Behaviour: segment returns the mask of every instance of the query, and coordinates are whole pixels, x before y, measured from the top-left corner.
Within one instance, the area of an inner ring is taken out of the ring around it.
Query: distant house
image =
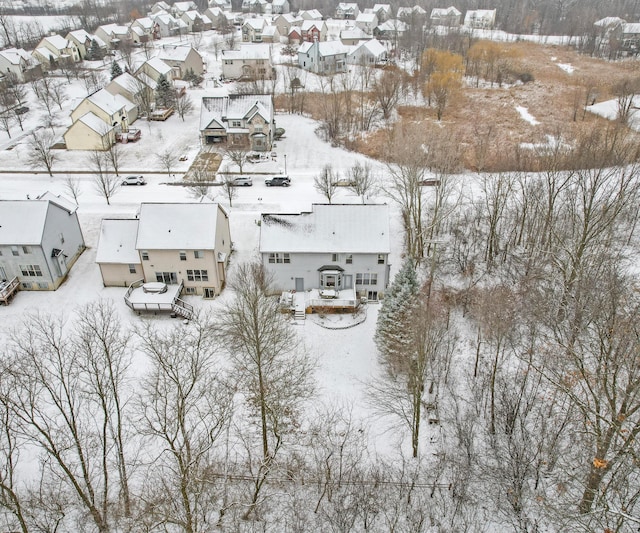
[[[164,75],[169,81],[173,81],[173,68],[158,57],[154,57],[144,62],[141,66],[136,69],[135,75],[138,76],[143,73],[156,83],[161,75]]]
[[[390,4],[375,4],[371,10],[374,14],[375,13],[380,23],[385,21],[392,17],[392,9]]]
[[[190,45],[165,45],[161,48],[157,57],[172,68],[171,79],[183,79],[186,73],[190,71],[197,76],[201,76],[204,72],[204,61],[202,55],[194,48]]]
[[[386,64],[388,57],[387,49],[378,39],[370,39],[359,44],[351,50],[347,58],[348,63],[363,66],[376,66]]]
[[[267,43],[280,43],[280,34],[278,30],[277,26],[272,25],[268,25],[263,28],[262,37],[262,42]]]
[[[371,35],[368,34],[358,27],[353,28],[340,31],[340,41],[346,46],[354,46],[358,45],[363,42],[371,39]]]
[[[355,3],[349,3],[339,2],[336,8],[335,15],[335,19],[340,19],[355,20],[360,12],[358,5]]]
[[[271,61],[271,54],[269,45],[265,44],[240,44],[240,50],[222,50],[222,73],[225,79],[236,79],[249,80],[262,79],[272,79],[274,75],[274,70]]]
[[[299,12],[297,16],[302,19],[307,20],[323,20],[323,17],[320,11],[316,9],[312,9],[308,10],[303,10]]]
[[[299,26],[303,19],[296,17],[289,13],[285,13],[287,14],[278,15],[273,18],[272,24],[277,27],[280,36],[288,36],[290,29],[294,26]]]
[[[83,29],[69,32],[66,36],[65,39],[73,43],[77,48],[80,59],[82,60],[86,58],[92,46],[92,41],[95,40],[97,45],[106,52],[107,46],[100,38],[90,34]]]
[[[268,24],[264,18],[248,18],[242,26],[242,41],[245,42],[262,43],[262,34],[264,29]]]
[[[355,20],[355,26],[359,28],[369,35],[373,35],[373,31],[378,25],[378,19],[376,13],[360,13]]]
[[[318,42],[326,41],[328,31],[326,23],[321,20],[303,20],[300,26],[301,35],[302,41],[311,42],[319,41]]]
[[[66,278],[71,268],[85,248],[85,244],[77,215],[77,205],[65,198],[48,192],[34,200],[22,200],[18,201],[0,200],[0,282],[16,278],[22,290],[56,290]]]
[[[171,14],[163,12],[152,15],[153,22],[157,24],[161,39],[164,38],[181,34],[184,31],[186,31],[186,25],[183,21],[175,19]]]
[[[121,42],[130,40],[129,27],[115,24],[107,24],[98,27],[95,31],[95,35],[99,37],[104,42],[112,49],[117,49],[120,45]]]
[[[179,1],[174,3],[171,7],[169,11],[172,14],[177,18],[181,18],[183,14],[189,11],[197,11],[198,8],[194,1]]]
[[[464,26],[473,29],[491,29],[495,26],[496,11],[495,9],[491,10],[484,10],[481,9],[477,10],[468,10],[465,15],[464,20]]]
[[[430,15],[430,20],[432,25],[436,26],[455,27],[460,25],[461,17],[461,12],[453,6],[446,8],[433,8]]]
[[[298,63],[299,67],[317,74],[330,74],[346,72],[347,68],[346,58],[348,51],[347,47],[339,41],[329,41],[325,42],[315,42],[311,43],[307,42],[302,43],[298,51]]]
[[[16,80],[22,83],[32,80],[42,75],[42,70],[40,62],[32,55],[27,52],[24,49],[10,48],[8,49],[0,50],[0,71],[5,75],[9,74],[15,76]]]
[[[247,13],[263,14],[267,12],[267,8],[268,2],[265,0],[242,0],[241,7],[242,12]]]
[[[55,62],[64,61],[80,62],[81,58],[78,48],[75,43],[59,35],[54,35],[52,36],[44,37],[36,47],[36,51],[43,49],[47,50],[55,58]]]
[[[137,280],[183,286],[187,295],[201,295],[205,298],[213,298],[219,294],[225,285],[231,245],[228,215],[220,205],[215,203],[142,203],[137,219],[106,219],[102,221],[96,257],[105,286],[129,286]]]
[[[209,5],[210,8],[218,8],[228,12],[232,10],[232,5],[230,0],[210,0]]]
[[[289,0],[273,0],[272,5],[272,14],[274,15],[285,14],[290,12],[290,5]]]
[[[221,30],[226,28],[230,26],[231,22],[228,16],[228,12],[226,12],[222,9],[218,7],[210,7],[203,13],[211,22],[212,29],[217,30]]]
[[[154,4],[151,9],[151,14],[156,14],[160,12],[169,12],[170,8],[169,4],[163,1],[159,1]]]
[[[130,36],[132,41],[136,43],[143,43],[152,41],[160,38],[160,27],[151,17],[144,17],[143,18],[139,18],[133,21],[130,26]]]
[[[200,130],[203,144],[225,143],[230,147],[245,147],[250,150],[261,151],[271,151],[275,129],[274,107],[272,97],[268,95],[229,95],[218,97],[203,97],[200,118]]]
[[[292,26],[289,31],[287,38],[289,45],[299,45],[302,41],[302,34],[301,30],[299,26]]]
[[[398,7],[396,14],[396,17],[404,21],[410,21],[414,19],[423,19],[426,15],[426,11],[422,7],[418,5],[414,5],[413,7]]]
[[[344,205],[336,204],[314,204],[311,211],[298,214],[263,214],[261,218],[259,250],[264,268],[272,275],[275,290],[302,293],[309,290],[328,291],[327,298],[340,298],[342,290],[355,292],[354,296],[377,300],[382,297],[389,282],[389,262],[390,244],[389,211],[387,205],[357,204]]]
[[[192,10],[193,11],[188,11],[182,14],[180,18],[187,26],[187,30],[190,32],[198,32],[207,31],[212,29],[212,21],[205,15],[201,15],[198,11]]]
[[[388,40],[394,42],[405,34],[408,28],[408,24],[398,19],[389,19],[374,29],[374,36],[381,40]]]
[[[622,52],[631,55],[637,55],[640,51],[640,23],[624,23],[621,27],[620,40],[621,44],[620,48]]]

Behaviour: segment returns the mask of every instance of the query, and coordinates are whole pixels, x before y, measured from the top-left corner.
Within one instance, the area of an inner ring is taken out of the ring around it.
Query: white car
[[[137,175],[133,176],[128,176],[124,178],[121,184],[124,186],[133,185],[144,185],[147,183],[146,182],[142,175]]]
[[[234,178],[232,182],[234,186],[252,186],[252,178],[250,177],[243,176],[239,176],[235,178]]]

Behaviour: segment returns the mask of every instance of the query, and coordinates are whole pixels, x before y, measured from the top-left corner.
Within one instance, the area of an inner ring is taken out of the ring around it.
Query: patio
[[[124,298],[126,305],[139,314],[142,312],[152,312],[156,314],[159,312],[171,312],[188,319],[192,318],[193,312],[193,307],[180,299],[184,283],[174,284],[145,283],[144,280],[138,280],[130,285]],[[159,286],[164,285],[164,290]]]

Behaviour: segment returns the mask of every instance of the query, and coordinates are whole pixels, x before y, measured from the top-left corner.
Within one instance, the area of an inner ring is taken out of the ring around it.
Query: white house
[[[197,5],[192,1],[179,1],[174,3],[170,9],[170,12],[177,18],[181,18],[183,14],[189,11],[197,11]]]
[[[377,27],[374,31],[374,35],[381,40],[386,40],[395,41],[404,35],[408,28],[408,24],[398,19],[389,19]]]
[[[377,15],[379,22],[383,22],[389,19],[392,15],[392,9],[390,4],[375,4],[371,10],[371,11]]]
[[[95,35],[97,36],[111,48],[117,48],[121,42],[129,40],[130,35],[128,26],[126,26],[115,24],[107,24],[98,27],[95,31]]]
[[[298,50],[298,64],[300,68],[319,74],[330,74],[342,72],[346,72],[347,68],[346,57],[347,59],[348,48],[339,41],[327,41],[325,42],[306,42],[302,43]]]
[[[386,48],[378,39],[371,39],[362,42],[351,50],[347,58],[348,63],[363,66],[374,66],[384,64],[388,61],[388,53]]]
[[[307,20],[323,20],[323,18],[322,14],[319,10],[315,9],[311,9],[309,10],[303,10],[299,12],[297,16],[302,19]]]
[[[465,15],[464,20],[464,26],[473,29],[491,29],[495,25],[496,11],[495,9],[491,10],[484,10],[481,9],[477,10],[468,10]]]
[[[186,25],[183,21],[175,19],[171,14],[164,12],[160,12],[151,16],[155,24],[157,24],[159,33],[161,38],[164,38],[180,34],[183,30],[186,31]]]
[[[66,39],[76,45],[80,59],[85,59],[90,51],[92,45],[92,41],[96,41],[97,46],[106,51],[107,47],[106,44],[100,38],[90,34],[84,30],[81,29],[72,31],[67,34]]]
[[[261,218],[259,249],[263,266],[273,277],[275,291],[294,290],[298,292],[314,289],[334,291],[355,290],[358,296],[376,300],[382,296],[389,282],[389,262],[390,244],[389,211],[387,205],[360,204],[314,204],[311,211],[298,214],[263,214]]]
[[[78,47],[71,41],[59,35],[51,35],[53,36],[44,37],[37,46],[36,51],[43,48],[48,50],[54,57],[56,61],[60,61],[69,60],[75,62],[79,62],[81,59]]]
[[[374,28],[378,27],[378,16],[374,13],[360,13],[355,20],[355,26],[359,28],[369,35],[373,33]]]
[[[55,290],[62,284],[71,268],[85,248],[85,244],[77,215],[77,205],[66,198],[46,193],[34,200],[0,200],[0,282],[17,278],[22,290]]]
[[[17,81],[23,83],[32,79],[42,74],[40,62],[33,56],[23,49],[11,48],[0,51],[0,72],[5,75],[9,74],[14,76]]]
[[[272,5],[272,14],[275,15],[281,14],[285,14],[290,12],[290,5],[289,0],[273,0]]]
[[[349,3],[339,2],[336,8],[335,14],[335,18],[342,19],[355,20],[360,12],[359,8],[357,3]]]
[[[436,26],[455,27],[460,25],[461,16],[461,12],[453,6],[446,8],[433,8],[430,15],[430,20],[433,25]]]

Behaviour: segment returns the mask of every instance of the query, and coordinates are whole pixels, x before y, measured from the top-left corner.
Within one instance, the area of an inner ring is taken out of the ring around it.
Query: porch
[[[189,319],[193,316],[193,306],[180,299],[183,288],[183,282],[176,285],[153,282],[154,283],[145,283],[144,280],[138,280],[130,285],[124,297],[126,305],[139,314],[142,312],[151,312],[155,314],[159,312],[170,312],[183,317]]]
[[[354,313],[359,307],[361,302],[354,289],[343,289],[339,290],[331,289],[311,289],[302,292],[290,291],[286,291],[281,294],[280,301],[280,308],[285,312],[292,312],[297,320],[304,320],[305,314],[318,313]]]
[[[17,293],[20,284],[18,278],[14,277],[13,279],[9,280],[0,281],[0,300],[4,305],[8,305],[13,297]]]

